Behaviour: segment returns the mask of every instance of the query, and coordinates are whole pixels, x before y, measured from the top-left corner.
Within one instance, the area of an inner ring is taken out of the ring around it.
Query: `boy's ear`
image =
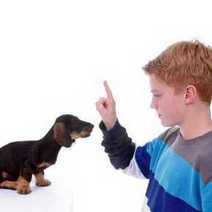
[[[187,105],[192,104],[193,104],[197,96],[197,90],[195,86],[193,85],[188,85],[185,90],[184,99],[185,97],[185,102]]]

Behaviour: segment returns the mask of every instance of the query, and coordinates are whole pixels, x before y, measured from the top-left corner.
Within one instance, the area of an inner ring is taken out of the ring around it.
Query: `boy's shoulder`
[[[196,170],[200,174],[202,178],[204,183],[206,184],[211,181],[212,181],[212,131],[205,134],[201,136],[195,138],[188,141],[184,140],[180,134],[180,128],[178,127],[173,127],[175,128],[170,128],[160,135],[160,136],[170,147],[176,154],[185,159],[188,164]]]
[[[179,133],[180,129],[179,127],[171,127],[173,128],[169,128],[159,135],[159,139],[162,139],[166,144],[170,145],[174,142],[176,138]]]

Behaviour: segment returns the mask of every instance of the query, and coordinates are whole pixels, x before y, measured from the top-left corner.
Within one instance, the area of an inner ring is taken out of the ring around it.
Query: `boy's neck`
[[[211,117],[210,108],[208,108],[208,110],[197,111],[194,113],[192,113],[186,117],[184,121],[180,126],[180,131],[184,139],[186,140],[195,138],[205,134],[210,131],[212,131],[212,121]]]

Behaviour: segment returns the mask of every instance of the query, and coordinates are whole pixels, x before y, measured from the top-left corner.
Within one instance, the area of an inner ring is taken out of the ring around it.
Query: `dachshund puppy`
[[[49,131],[42,139],[35,141],[22,141],[10,143],[0,148],[0,188],[14,189],[20,194],[27,194],[31,192],[30,185],[31,179],[33,174],[35,177],[37,186],[46,186],[50,185],[50,181],[44,178],[44,170],[50,166],[56,163],[57,158],[59,151],[62,147],[70,147],[76,138],[84,138],[90,136],[91,133],[94,126],[90,123],[81,120],[75,116],[66,114],[57,118],[53,126]]]

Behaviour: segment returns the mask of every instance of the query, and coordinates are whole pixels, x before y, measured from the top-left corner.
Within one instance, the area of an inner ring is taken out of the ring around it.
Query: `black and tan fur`
[[[90,136],[93,126],[91,123],[86,122],[79,119],[75,116],[66,114],[68,115],[63,115],[57,118],[53,126],[49,131],[42,139],[35,141],[22,141],[10,143],[0,148],[0,188],[15,189],[18,193],[23,194],[27,194],[31,192],[30,186],[30,182],[33,174],[35,177],[37,186],[46,186],[50,185],[50,181],[44,178],[44,170],[55,163],[57,159],[58,153],[62,146],[66,147],[70,147],[73,142],[78,138],[82,138]]]

